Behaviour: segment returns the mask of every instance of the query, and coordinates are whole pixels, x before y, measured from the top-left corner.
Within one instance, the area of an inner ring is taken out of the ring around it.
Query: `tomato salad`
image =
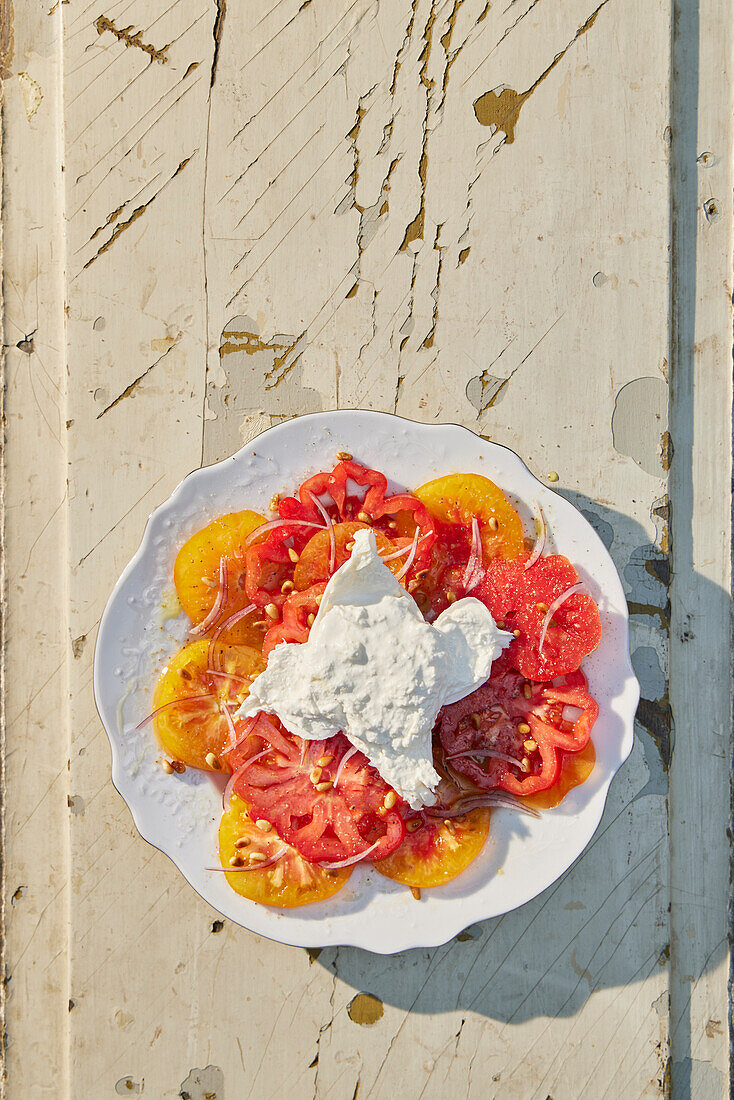
[[[151,720],[165,756],[161,765],[169,775],[193,767],[227,775],[219,840],[220,869],[236,893],[269,906],[292,907],[330,898],[343,886],[359,862],[368,862],[380,873],[411,888],[416,896],[457,876],[478,856],[489,832],[491,807],[512,806],[532,812],[558,804],[570,788],[586,780],[595,764],[591,732],[599,710],[579,665],[602,638],[599,613],[568,558],[546,552],[545,520],[537,505],[535,537],[527,539],[517,511],[493,481],[476,474],[450,474],[408,493],[389,494],[386,475],[340,455],[336,467],[306,479],[293,496],[273,499],[274,520],[249,510],[223,515],[188,539],[175,558],[174,581],[181,605],[191,620],[188,642],[165,666],[155,691]],[[480,688],[439,711],[433,734],[433,764],[440,777],[435,804],[413,809],[342,733],[324,740],[302,740],[269,713],[241,719],[236,714],[275,646],[306,642],[328,579],[350,558],[356,532],[369,527],[374,534],[378,552],[430,624],[459,598],[476,597],[513,638]]]

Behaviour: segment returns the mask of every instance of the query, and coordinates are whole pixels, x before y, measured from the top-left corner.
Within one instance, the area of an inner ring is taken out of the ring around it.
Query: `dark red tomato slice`
[[[263,643],[262,655],[267,658],[272,649],[281,642],[292,643],[301,643],[306,641],[310,632],[310,626],[318,610],[320,599],[326,586],[326,582],[320,582],[301,592],[295,591],[288,596],[282,608],[282,618],[267,631]]]
[[[342,734],[323,741],[304,741],[285,732],[279,722],[269,716],[260,715],[249,737],[229,755],[229,765],[239,772],[233,789],[251,807],[253,816],[271,822],[279,835],[311,862],[336,862],[362,853],[376,845],[369,853],[369,860],[384,858],[398,847],[406,831],[400,811],[403,804],[363,754],[355,752]]]
[[[508,668],[506,661],[495,668],[489,681],[466,698],[443,709],[439,716],[439,734],[446,765],[472,780],[480,790],[500,788],[516,795],[534,794],[552,787],[559,777],[560,751],[579,752],[586,748],[599,707],[588,692],[585,678],[579,670],[551,683],[530,683],[520,673]]]
[[[496,559],[488,564],[484,578],[472,593],[486,604],[496,621],[502,623],[507,630],[520,632],[508,650],[513,664],[525,677],[536,680],[548,680],[577,670],[583,658],[598,647],[601,637],[601,624],[598,610],[593,599],[586,594],[572,594],[555,612],[546,633],[541,654],[539,647],[544,619],[551,603],[580,579],[571,562],[560,554],[542,558],[526,570],[527,554],[513,560]]]

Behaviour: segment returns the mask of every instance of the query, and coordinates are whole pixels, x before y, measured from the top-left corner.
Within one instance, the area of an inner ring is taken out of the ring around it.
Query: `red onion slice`
[[[571,596],[583,592],[583,584],[580,582],[571,586],[558,596],[549,606],[544,618],[541,631],[538,648],[539,655],[542,655],[542,651],[546,636],[547,630],[555,613],[564,602]]]
[[[526,563],[524,568],[526,570],[533,566],[541,556],[545,547],[547,536],[547,527],[543,512],[538,502],[535,500],[532,502],[536,524],[536,539],[530,557]]]
[[[220,617],[227,600],[228,588],[228,570],[226,556],[221,556],[220,561],[220,575],[217,596],[213,605],[209,612],[201,622],[190,629],[189,634],[197,637],[206,633],[211,627],[215,625]]]
[[[286,845],[284,845],[275,852],[271,858],[266,861],[233,867],[206,867],[205,870],[210,871],[220,871],[226,873],[233,873],[266,869],[281,859],[286,853],[288,849]]]
[[[140,729],[162,712],[172,707],[184,705],[195,702],[200,702],[208,699],[214,702],[214,696],[210,693],[201,694],[183,697],[179,699],[175,699],[158,707],[134,727],[136,731]]]
[[[484,794],[478,794],[474,796],[464,796],[449,807],[426,807],[421,812],[426,816],[432,818],[448,819],[461,816],[477,808],[504,808],[515,809],[534,817],[540,817],[538,811],[510,795],[497,791],[492,791]]]
[[[367,858],[380,844],[382,840],[378,840],[364,851],[346,859],[334,862],[322,862],[318,865],[324,869],[334,870],[350,866]]]
[[[254,611],[259,610],[255,604],[250,604],[245,608],[240,610],[229,616],[218,625],[214,631],[210,640],[208,656],[208,662],[210,666],[219,666],[215,671],[221,671],[219,657],[216,653],[215,648],[216,644],[222,633],[226,630],[231,628]]]
[[[228,743],[221,751],[225,753],[231,750],[235,745],[237,741],[237,733],[227,704],[220,702],[220,710],[226,720],[229,732],[230,738]]]
[[[361,750],[353,747],[345,753],[338,765],[333,782],[333,787],[336,788],[340,777],[344,767],[348,761],[351,758]]]
[[[305,521],[293,519],[276,519],[266,522],[255,529],[245,538],[245,545],[248,546],[257,538],[268,531],[278,527],[287,526],[316,528],[321,529],[321,525],[311,521]]]
[[[411,566],[416,555],[420,533],[420,529],[416,527],[408,558],[400,570],[395,576],[397,580],[399,580],[408,573]]]
[[[482,549],[481,536],[477,519],[475,515],[472,519],[472,543],[469,558],[463,576],[462,582],[467,594],[481,581],[484,572],[482,566]]]
[[[514,765],[519,766],[520,762],[517,758],[503,752],[496,750],[481,750],[468,750],[453,754],[444,758],[448,761],[466,757],[483,758],[495,758]]]
[[[336,544],[333,523],[331,518],[323,505],[313,493],[307,491],[310,498],[324,520],[329,534],[330,554],[330,573],[334,572],[336,557]]]
[[[257,760],[266,755],[271,750],[267,749],[247,759],[230,777],[223,792],[222,799],[223,810],[227,811],[230,805],[232,792],[236,783],[247,768]]]
[[[226,682],[231,681],[235,681],[244,686],[249,686],[251,682],[248,678],[235,674],[209,668],[206,670],[208,675],[215,679]]]

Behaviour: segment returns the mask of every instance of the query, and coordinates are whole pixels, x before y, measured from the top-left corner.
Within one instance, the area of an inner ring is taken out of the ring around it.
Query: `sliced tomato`
[[[225,564],[227,584],[227,598],[218,621],[223,620],[250,604],[246,589],[245,543],[248,535],[265,521],[264,516],[252,511],[242,511],[221,516],[188,539],[177,555],[174,566],[174,582],[183,609],[195,625],[201,623],[213,608],[219,593],[221,564]],[[258,644],[259,639],[252,631],[252,623],[239,623],[238,632],[229,640],[246,644]]]
[[[326,869],[307,861],[291,846],[287,844],[273,831],[263,832],[249,816],[247,805],[234,794],[229,808],[223,815],[219,830],[219,852],[222,865],[227,871],[226,878],[233,890],[242,896],[259,903],[284,908],[294,907],[325,900],[337,893],[351,876],[352,868]],[[242,870],[232,866],[233,861]]]
[[[370,518],[373,527],[389,538],[400,536],[411,537],[417,527],[421,531],[411,569],[410,577],[423,569],[428,563],[435,536],[435,525],[429,510],[413,495],[406,493],[386,497],[387,480],[383,474],[349,460],[340,462],[332,471],[317,474],[302,483],[297,497],[287,497],[280,501],[279,514],[284,518],[293,518],[315,522],[323,521],[313,498],[317,498],[335,523],[354,521],[366,515]]]
[[[329,535],[327,531],[319,531],[313,534],[301,552],[293,574],[293,579],[297,589],[304,590],[319,582],[326,582],[333,573],[350,558],[354,537],[357,531],[370,529],[366,523],[348,521],[334,524],[335,558],[334,570],[331,568]],[[406,540],[393,543],[379,531],[375,531],[377,551],[386,554],[401,549]],[[386,563],[394,573],[400,570],[404,558],[390,561]]]
[[[569,792],[574,788],[584,783],[590,777],[595,765],[596,757],[594,743],[590,740],[585,749],[574,753],[562,752],[559,774],[557,781],[553,787],[526,798],[525,803],[539,810],[553,808],[560,804]]]
[[[471,543],[471,531],[472,519],[476,518],[479,525],[485,566],[493,558],[512,559],[524,551],[523,530],[519,515],[500,488],[483,475],[456,473],[439,478],[425,484],[415,491],[415,497],[425,505],[436,521],[464,528],[468,547]]]
[[[205,758],[212,752],[218,761],[231,739],[231,730],[224,711],[226,706],[232,715],[246,697],[252,680],[264,667],[264,662],[258,650],[243,646],[215,646],[218,668],[214,669],[210,662],[212,654],[209,640],[199,640],[186,645],[166,665],[158,681],[154,694],[154,729],[161,745],[172,759],[200,769],[214,770]]]
[[[392,855],[375,863],[375,869],[385,876],[408,886],[420,888],[438,886],[449,881],[465,870],[481,851],[489,831],[490,809],[480,808],[450,820],[432,820],[413,813],[407,815],[406,834],[401,844]]]
[[[260,715],[249,736],[229,756],[230,767],[238,773],[234,788],[257,816],[272,823],[281,837],[294,846],[309,862],[337,861],[357,855],[377,845],[369,854],[370,860],[386,856],[398,846],[406,831],[400,812],[402,804],[362,753],[354,753],[341,765],[351,746],[343,735],[320,741],[304,741],[287,733],[275,718]],[[386,797],[393,804],[388,810],[385,805]]]
[[[601,639],[601,624],[598,610],[593,599],[585,594],[572,594],[555,612],[546,633],[541,654],[539,647],[543,623],[547,611],[554,600],[579,580],[577,572],[568,559],[561,555],[542,557],[533,565],[526,569],[528,555],[523,556],[512,561],[494,560],[488,565],[485,576],[473,593],[486,604],[496,621],[503,623],[505,629],[520,632],[508,651],[514,666],[527,677],[536,680],[547,680],[577,670],[584,657],[597,648]]]
[[[489,681],[470,695],[442,710],[439,716],[439,734],[448,767],[468,777],[481,790],[500,788],[516,795],[536,794],[553,786],[559,777],[560,751],[578,752],[586,748],[599,706],[588,693],[585,679],[580,670],[549,683],[532,683],[508,667],[506,660],[494,669]],[[566,707],[579,712],[568,719]]]
[[[309,619],[317,614],[320,600],[326,586],[325,582],[320,582],[301,592],[295,591],[287,597],[281,611],[282,617],[270,627],[265,636],[262,649],[263,655],[266,659],[274,647],[282,642],[291,643],[301,643],[307,640],[313,619]]]

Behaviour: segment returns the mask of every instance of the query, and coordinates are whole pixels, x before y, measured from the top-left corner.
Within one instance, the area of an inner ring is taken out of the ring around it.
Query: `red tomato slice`
[[[295,591],[288,596],[282,608],[282,619],[274,624],[265,635],[262,651],[265,659],[275,646],[282,642],[291,643],[301,643],[307,640],[313,618],[310,623],[308,619],[317,614],[321,596],[326,586],[326,582],[320,582],[301,592]]]
[[[530,683],[504,663],[496,666],[489,681],[466,698],[442,710],[439,717],[439,734],[447,766],[471,779],[481,790],[500,788],[516,795],[536,794],[553,786],[559,775],[560,751],[579,752],[586,748],[599,706],[588,693],[583,673],[577,671],[551,684]],[[564,716],[566,706],[577,709],[579,715],[569,720]]]
[[[233,788],[251,808],[256,817],[269,821],[281,836],[311,862],[335,862],[361,853],[376,843],[377,847],[368,855],[371,860],[387,856],[399,845],[406,831],[400,812],[402,803],[362,753],[354,753],[342,764],[352,747],[342,734],[325,741],[304,741],[287,733],[276,719],[261,714],[249,737],[229,755],[230,766],[239,773]],[[262,751],[266,756],[254,759]]]
[[[485,576],[473,593],[486,604],[495,619],[509,631],[519,630],[519,635],[508,650],[511,662],[525,677],[536,680],[549,680],[578,669],[582,659],[598,647],[601,637],[601,626],[598,609],[593,599],[585,594],[573,594],[557,609],[548,628],[541,654],[539,648],[543,621],[550,604],[579,579],[575,568],[564,556],[556,555],[542,558],[526,570],[527,555],[510,561],[496,559],[488,564]]]
[[[427,565],[435,536],[435,523],[427,507],[413,495],[405,493],[386,498],[387,480],[383,474],[350,460],[341,462],[330,472],[322,472],[306,480],[300,487],[298,497],[287,497],[279,502],[280,517],[323,523],[322,515],[314,502],[314,497],[319,499],[335,523],[369,519],[374,527],[389,538],[399,535],[413,535],[416,527],[420,528],[420,538],[411,568],[412,576]],[[355,492],[353,485],[366,492]]]

